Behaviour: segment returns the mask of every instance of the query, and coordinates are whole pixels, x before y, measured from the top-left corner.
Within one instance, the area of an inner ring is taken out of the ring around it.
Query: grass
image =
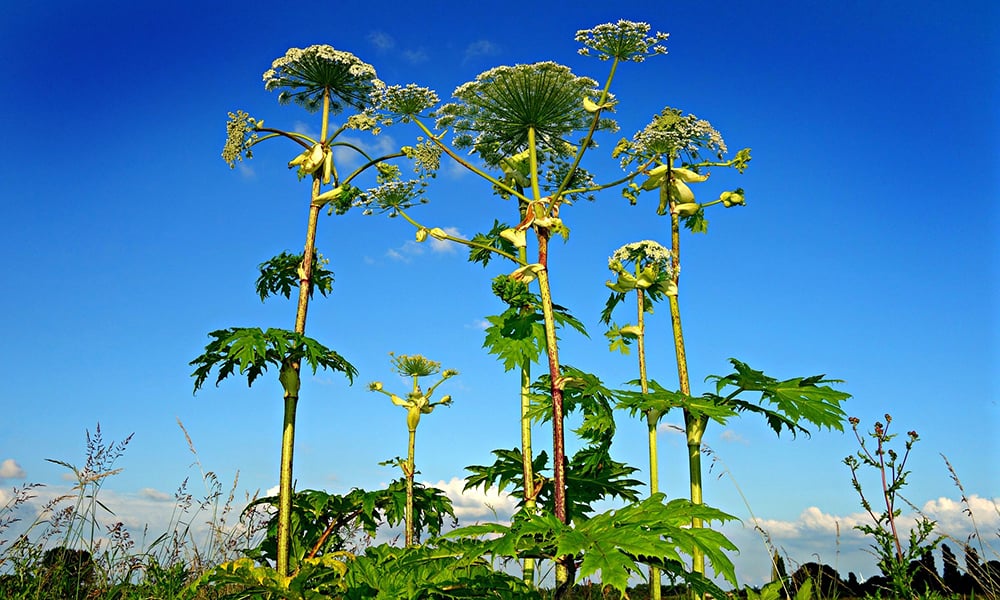
[[[219,564],[242,557],[243,551],[259,544],[269,513],[258,511],[243,513],[238,509],[256,499],[250,496],[237,502],[238,473],[230,486],[223,486],[216,474],[202,468],[194,443],[179,421],[204,489],[197,494],[190,491],[187,479],[175,491],[173,511],[166,530],[153,538],[147,528],[137,540],[99,499],[104,484],[121,470],[114,465],[125,452],[131,437],[118,442],[104,440],[99,425],[92,436],[88,431],[86,459],[83,468],[61,461],[51,461],[71,471],[76,483],[69,492],[50,498],[29,521],[28,516],[46,487],[32,482],[15,488],[8,502],[0,508],[0,598],[7,600],[143,600],[176,598],[190,582]],[[920,590],[913,598],[952,599],[1000,598],[1000,554],[992,543],[1000,538],[1000,532],[981,532],[963,485],[947,457],[944,462],[958,491],[973,532],[967,539],[946,538],[951,559],[911,565],[922,574],[915,579]],[[874,577],[866,582],[844,581],[834,568],[816,563],[804,563],[788,576],[776,568],[779,584],[762,589],[746,588],[732,592],[733,598],[794,598],[808,579],[812,590],[808,596],[821,599],[889,598],[886,582]],[[583,600],[621,597],[602,588],[599,582],[582,581],[568,597]],[[661,588],[665,599],[688,597],[685,589],[674,582]],[[201,588],[197,600],[209,600],[234,590],[230,588]],[[629,600],[649,599],[648,585],[641,584],[629,589]],[[760,530],[767,552],[780,559],[766,531]],[[789,556],[780,561],[795,564]]]
[[[14,489],[11,499],[0,508],[0,598],[7,600],[74,600],[175,598],[186,584],[209,568],[242,555],[242,550],[257,544],[266,515],[255,512],[244,514],[234,523],[238,474],[226,493],[216,474],[203,470],[190,437],[179,422],[199,470],[204,490],[196,496],[185,479],[175,491],[175,502],[167,529],[151,540],[147,525],[138,541],[99,498],[105,482],[121,471],[113,465],[124,453],[132,436],[118,442],[104,440],[99,424],[93,435],[88,430],[86,462],[82,468],[63,461],[51,461],[70,470],[76,482],[72,489],[45,502],[30,521],[26,521],[34,501],[45,491],[45,486],[34,482]],[[12,535],[14,526],[26,522],[20,534]]]

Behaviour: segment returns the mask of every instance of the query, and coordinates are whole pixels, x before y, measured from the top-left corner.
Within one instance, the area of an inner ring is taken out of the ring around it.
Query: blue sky
[[[375,11],[330,4],[308,12],[278,3],[178,2],[151,8],[124,2],[61,2],[6,7],[0,40],[8,81],[0,90],[0,205],[7,284],[0,300],[6,342],[0,345],[0,494],[27,480],[63,486],[63,470],[44,459],[83,462],[84,431],[99,422],[108,439],[135,433],[119,475],[105,485],[126,512],[149,511],[194,471],[178,418],[190,433],[204,467],[250,491],[276,484],[281,388],[270,378],[249,389],[236,378],[192,396],[189,361],[200,353],[211,330],[232,326],[291,327],[295,307],[279,298],[261,304],[253,289],[257,263],[302,245],[307,191],[284,166],[296,151],[279,143],[261,145],[253,160],[232,171],[220,160],[227,111],[242,109],[282,129],[318,129],[317,119],[265,92],[259,75],[288,48],[324,43],[356,54],[389,83],[417,82],[448,98],[455,87],[496,65],[552,60],[603,82],[608,64],[576,55],[575,31],[618,19],[645,21],[670,35],[667,55],[622,67],[615,82],[621,133],[600,140],[605,152],[667,105],[712,121],[732,150],[752,146],[754,159],[745,175],[717,173],[702,194],[743,186],[747,207],[711,213],[709,234],[685,237],[681,299],[693,382],[725,371],[732,356],[779,378],[827,373],[854,396],[846,409],[868,425],[890,412],[899,431],[918,430],[907,497],[947,522],[959,497],[940,456],[950,459],[969,494],[984,499],[985,519],[998,517],[989,499],[1000,497],[997,316],[998,62],[997,9],[992,2],[929,2],[762,3],[693,9],[678,3],[547,3],[530,11],[434,1],[414,8]],[[318,244],[336,275],[334,294],[311,308],[309,334],[343,353],[361,372],[355,385],[325,373],[305,383],[300,404],[296,472],[299,487],[338,491],[379,485],[398,475],[377,462],[405,453],[404,413],[363,385],[378,378],[391,387],[388,352],[425,354],[462,373],[444,385],[456,403],[425,418],[418,435],[418,463],[425,481],[453,483],[467,465],[488,463],[490,450],[517,444],[517,380],[481,349],[483,318],[500,311],[488,281],[501,270],[470,265],[458,247],[413,244],[413,229],[401,220],[353,213],[320,221]],[[751,522],[740,493],[795,561],[838,560],[840,570],[874,574],[873,562],[849,529],[859,510],[842,458],[856,449],[849,432],[776,439],[762,423],[748,418],[711,428],[705,440],[718,458],[706,480],[706,500]],[[615,387],[635,376],[634,358],[608,354],[598,316],[606,298],[607,256],[620,245],[645,238],[666,241],[667,225],[647,199],[632,208],[613,191],[565,211],[571,239],[552,251],[554,298],[587,323],[591,339],[566,333],[561,357]],[[446,165],[414,218],[469,236],[514,213],[470,175]],[[661,443],[661,484],[670,496],[683,495],[686,477],[681,439],[667,427]],[[652,374],[673,386],[669,322],[663,309],[649,319]],[[617,454],[635,466],[645,465],[644,426],[622,414]],[[750,529],[732,532],[745,550],[737,561],[747,582],[767,576]],[[402,127],[362,141],[371,147],[412,144],[415,131]],[[615,162],[595,151],[592,170],[608,179],[617,175]]]

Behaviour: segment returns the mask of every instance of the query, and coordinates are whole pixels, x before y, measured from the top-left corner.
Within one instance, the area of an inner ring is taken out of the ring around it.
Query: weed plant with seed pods
[[[681,315],[682,233],[706,234],[708,211],[745,206],[747,193],[741,188],[717,189],[700,201],[693,190],[716,185],[712,173],[743,173],[752,159],[749,147],[730,155],[722,134],[707,121],[673,107],[635,105],[615,93],[621,65],[661,59],[668,36],[643,23],[620,21],[577,32],[580,53],[599,60],[593,78],[551,61],[496,67],[455,88],[449,100],[417,84],[389,85],[378,79],[374,68],[352,54],[323,45],[291,49],[264,73],[265,89],[319,119],[318,137],[270,126],[243,111],[230,112],[223,158],[230,166],[253,157],[264,140],[280,141],[292,149],[287,165],[309,188],[302,195],[306,229],[303,251],[281,253],[260,263],[256,291],[262,302],[275,295],[297,300],[293,328],[232,327],[211,332],[203,354],[191,361],[196,393],[212,377],[216,384],[239,373],[251,386],[272,367],[283,390],[278,495],[251,501],[247,513],[260,519],[260,535],[246,537],[238,555],[230,545],[197,563],[161,562],[144,572],[171,581],[173,597],[262,599],[629,598],[631,584],[645,579],[651,598],[662,599],[661,578],[666,577],[684,594],[724,596],[719,580],[738,587],[731,555],[737,547],[712,525],[735,517],[703,502],[702,443],[708,424],[756,413],[775,433],[808,434],[811,427],[843,431],[848,394],[824,374],[777,379],[731,357],[732,373],[706,376],[707,392],[692,389],[684,339]],[[345,494],[293,489],[293,456],[303,368],[337,370],[353,381],[357,369],[334,349],[305,334],[313,292],[333,293],[332,262],[350,258],[318,253],[316,237],[322,210],[333,216],[353,210],[405,220],[418,243],[431,239],[465,246],[470,261],[494,272],[487,281],[501,308],[488,322],[482,347],[518,378],[519,440],[492,452],[492,463],[469,465],[465,489],[482,486],[515,492],[519,508],[508,522],[457,526],[451,502],[442,491],[416,482],[416,432],[423,416],[451,403],[450,395],[434,397],[438,387],[458,373],[418,354],[391,355],[392,369],[411,384],[403,394],[375,380],[367,388],[406,410],[407,456],[390,461],[403,475],[380,490],[353,489]],[[584,322],[559,302],[558,274],[574,265],[571,206],[584,199],[600,200],[594,210],[645,211],[648,197],[663,220],[663,239],[634,242],[612,251],[609,282],[592,282],[595,294],[610,294],[600,316],[612,352],[636,353],[637,378],[618,386],[565,361],[573,334],[588,335]],[[859,433],[862,452],[847,461],[859,494],[858,468],[868,465],[882,472],[885,513],[861,499],[876,525],[867,529],[898,594],[909,595],[908,561],[936,543],[929,524],[922,525],[909,551],[902,551],[895,525],[895,497],[905,481],[904,461],[888,449],[887,424],[874,432],[877,448],[870,452]],[[58,572],[62,581],[75,577],[77,590],[96,589],[106,570],[92,546],[69,544],[93,534],[93,506],[85,505],[56,531],[71,531],[61,552],[46,560],[43,545],[0,544],[0,563],[76,565]],[[465,239],[420,216],[421,204],[445,201],[447,182],[430,182],[446,159],[481,182],[482,231]],[[649,480],[638,479],[638,468],[616,459],[617,415],[626,414],[645,420]],[[665,462],[657,445],[657,428],[672,410],[683,415],[686,453]],[[376,136],[390,126],[396,138],[413,133],[412,143],[375,157],[345,138],[363,131]],[[654,305],[667,304],[672,348],[650,347],[647,334]],[[619,138],[615,114],[625,110],[654,112],[651,122],[630,137]],[[663,464],[686,467],[690,485],[669,500],[659,481]],[[110,462],[75,474],[95,499],[102,477],[113,474]],[[403,525],[403,544],[374,542],[379,528]],[[674,358],[668,373],[651,373],[649,357],[663,351]],[[778,598],[789,589],[780,581],[746,597]],[[355,152],[361,166],[346,171],[340,152]],[[551,430],[551,443],[532,439],[533,424]],[[797,588],[795,598],[811,598],[816,588],[808,583]],[[550,249],[561,238],[567,250],[556,259]],[[94,565],[72,552],[88,548]],[[0,532],[12,521],[0,510]],[[566,432],[571,414],[581,424]],[[14,494],[21,504],[32,488]],[[346,111],[342,126],[330,119]]]

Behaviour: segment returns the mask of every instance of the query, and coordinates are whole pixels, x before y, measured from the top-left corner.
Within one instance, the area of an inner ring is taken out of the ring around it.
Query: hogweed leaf
[[[213,339],[206,345],[204,353],[189,363],[196,368],[192,375],[195,379],[194,391],[199,390],[213,369],[218,368],[216,385],[238,370],[241,375],[246,375],[250,386],[270,365],[280,369],[284,364],[305,360],[314,374],[321,368],[343,372],[352,383],[357,370],[340,355],[314,339],[293,331],[271,328],[263,331],[259,328],[231,328],[212,332],[208,335]]]

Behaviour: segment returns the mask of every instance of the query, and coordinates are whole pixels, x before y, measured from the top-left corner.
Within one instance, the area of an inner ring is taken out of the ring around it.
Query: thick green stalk
[[[525,503],[523,508],[533,514],[536,506],[532,460],[531,422],[527,415],[530,405],[530,362],[526,361],[521,366],[520,380],[521,384],[520,394],[521,402],[521,435],[523,476],[524,486],[523,490]],[[531,586],[534,582],[535,562],[534,558],[525,558],[523,564],[522,579]]]
[[[521,445],[522,455],[524,508],[531,513],[535,512],[536,505],[532,459],[533,457],[531,423],[528,413],[530,408],[530,386],[531,382],[530,361],[526,360],[520,365],[520,395]],[[535,558],[525,558],[523,563],[522,578],[529,585],[534,585],[535,563]],[[520,221],[526,216],[528,205],[523,201],[519,201]],[[520,248],[518,253],[522,264],[527,264],[527,255],[526,248]]]
[[[298,395],[285,394],[279,482],[279,506],[277,540],[277,570],[280,575],[289,576],[290,523],[292,496],[294,434]],[[315,200],[321,193],[321,174],[314,174],[311,190],[309,215],[301,269],[299,292],[295,322],[295,332],[304,334],[308,309],[312,270],[315,253],[315,242],[320,206]],[[320,140],[324,141],[327,134],[330,104],[329,92],[325,92],[324,97]],[[297,374],[300,370],[300,364],[297,360],[292,366]]]
[[[689,467],[690,497],[692,503],[699,505],[703,504],[702,493],[702,471],[700,447],[707,423],[706,417],[691,414],[685,407],[684,416],[688,451]],[[669,295],[669,301],[678,375],[679,387],[682,394],[690,395],[690,385],[679,305],[678,295]],[[671,202],[671,249],[675,266],[674,273],[674,284],[679,286],[680,260],[680,225],[678,215],[674,213]],[[693,556],[692,569],[695,573],[705,574],[705,562],[704,555],[696,549]],[[700,518],[692,519],[692,528],[700,528],[704,525]],[[661,189],[661,193],[666,193],[665,189]]]
[[[415,538],[414,515],[414,491],[413,491],[415,471],[415,438],[416,428],[409,429],[408,450],[407,462],[404,471],[406,478],[406,501],[404,518],[405,520],[405,547],[413,546],[416,542]]]
[[[637,324],[639,332],[637,340],[639,374],[641,393],[648,394],[648,384],[645,345],[645,294],[642,288],[636,288],[638,313]],[[659,416],[651,409],[644,412],[647,421],[648,437],[650,480],[649,486],[651,495],[659,492],[658,481],[657,424]],[[655,600],[661,600],[660,572],[657,567],[649,566],[649,575],[650,599]],[[641,266],[637,263],[636,268],[637,276]]]

